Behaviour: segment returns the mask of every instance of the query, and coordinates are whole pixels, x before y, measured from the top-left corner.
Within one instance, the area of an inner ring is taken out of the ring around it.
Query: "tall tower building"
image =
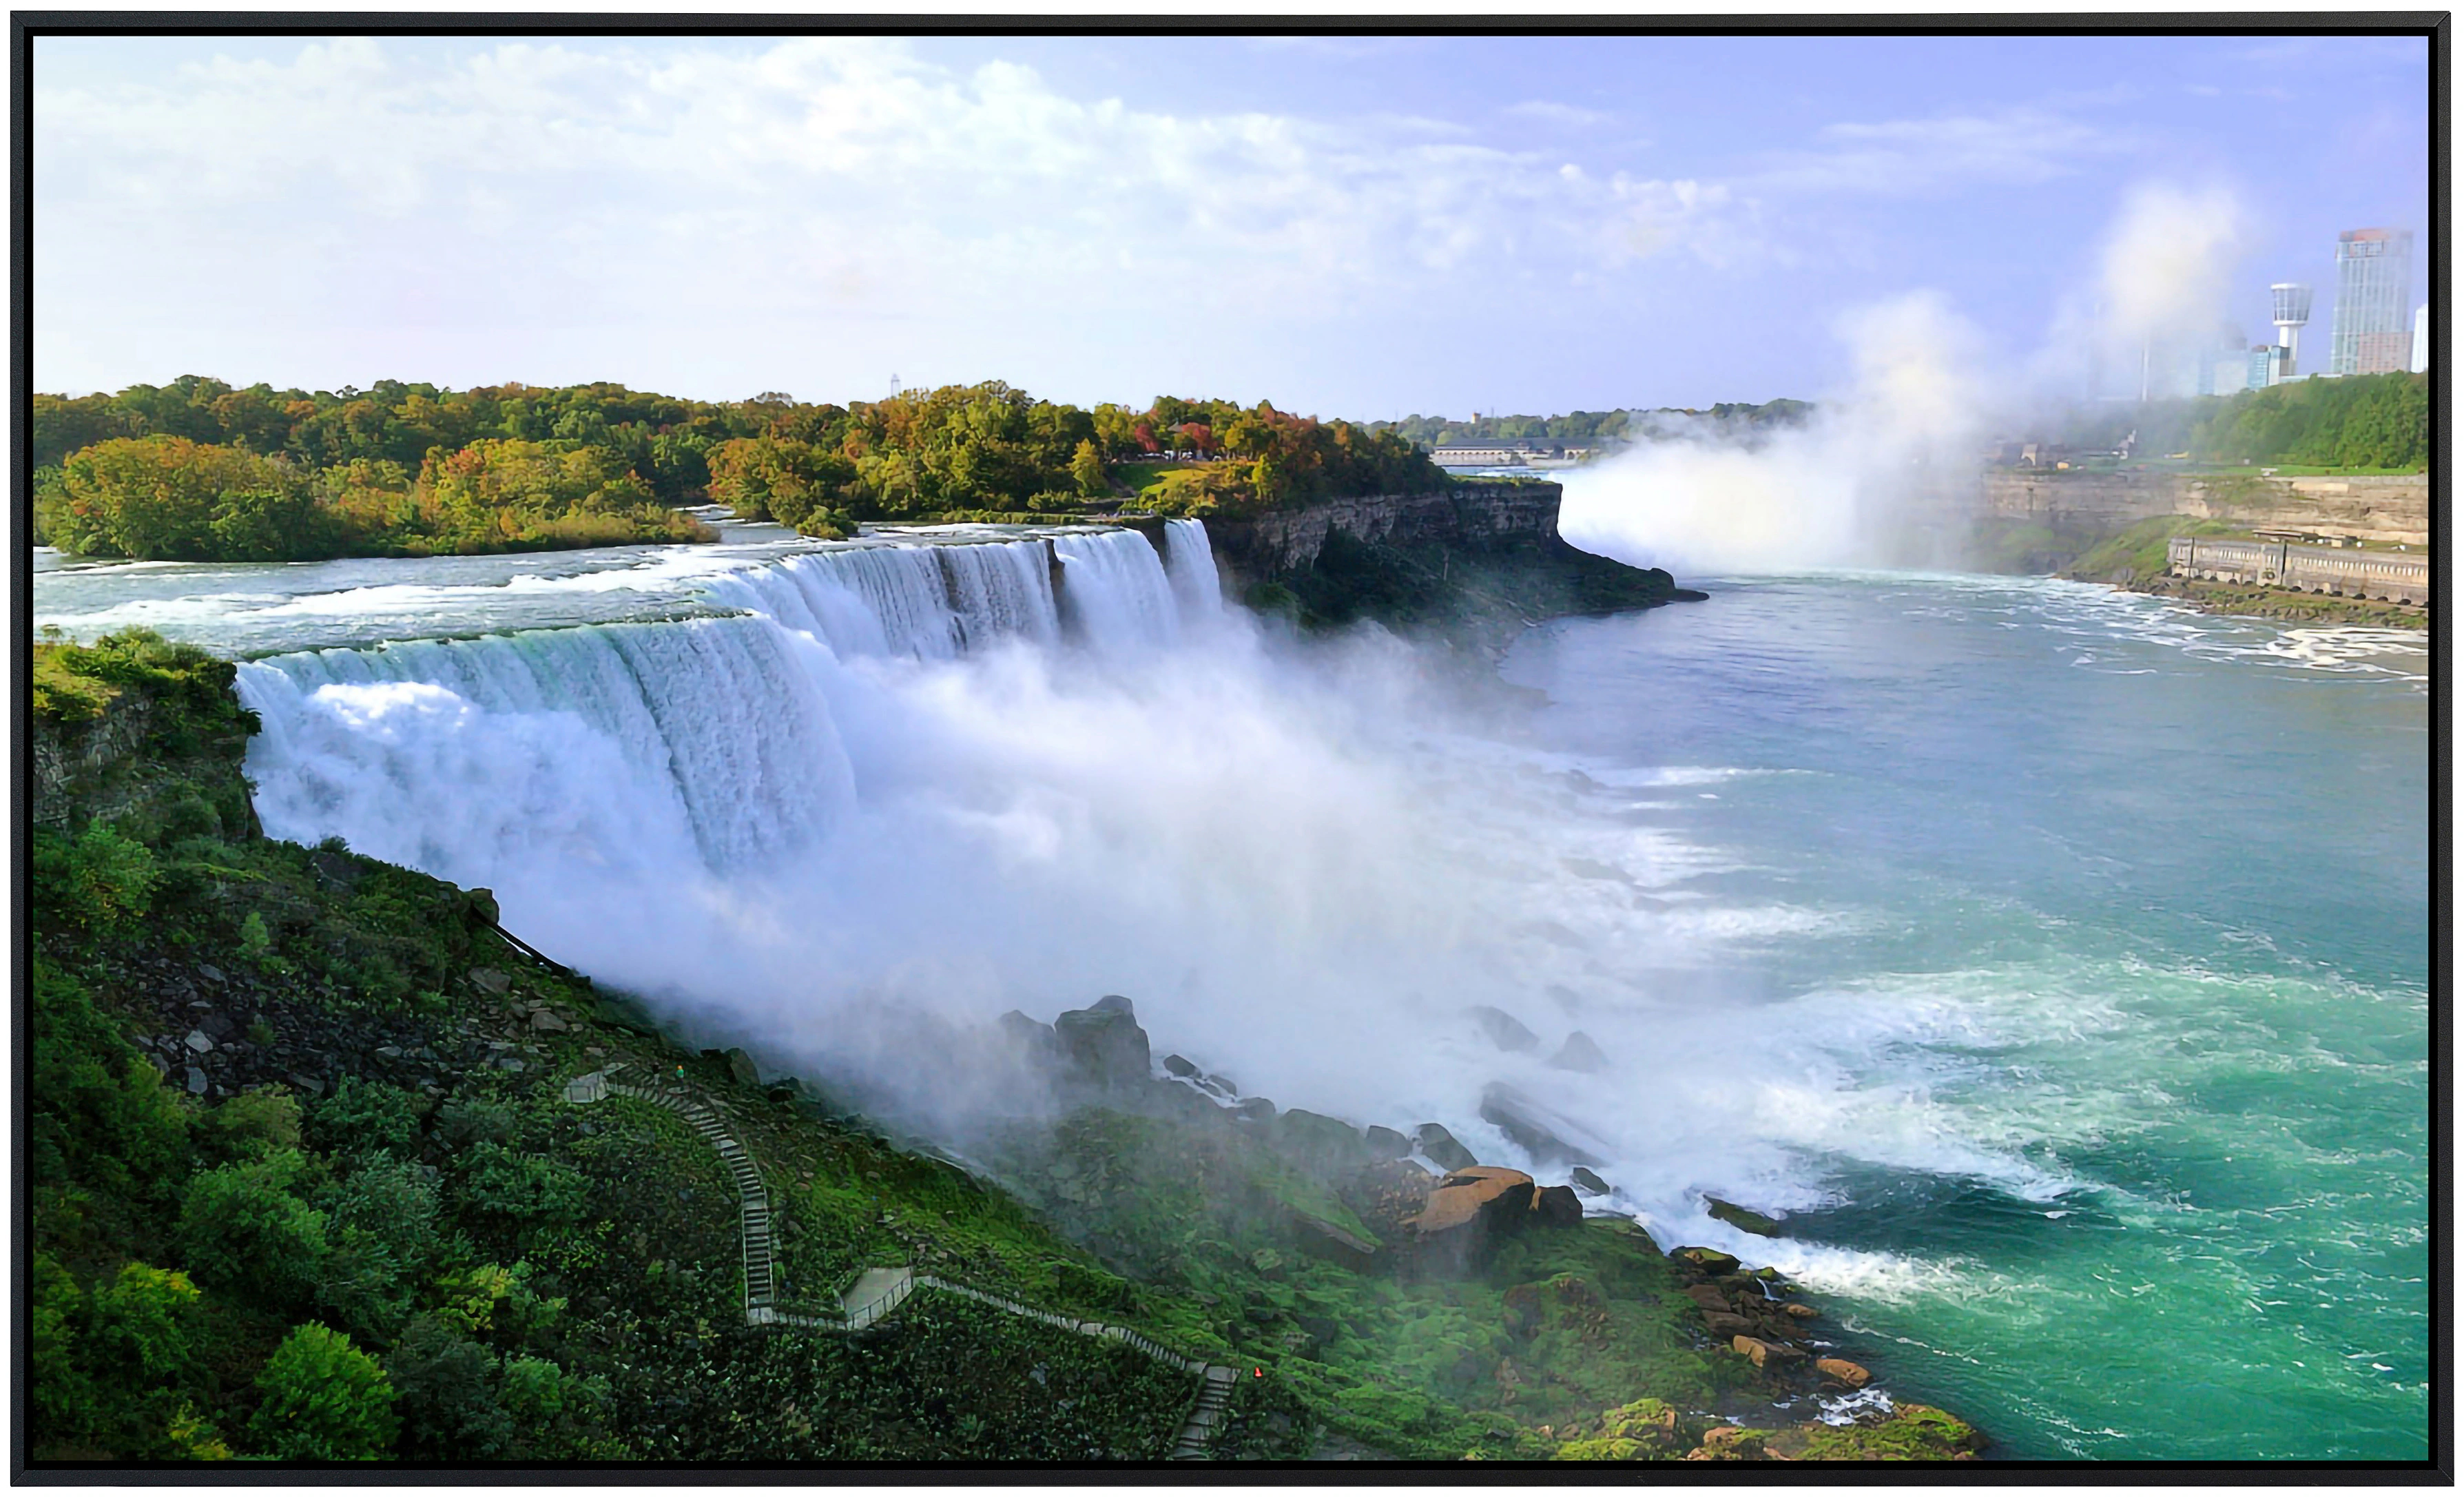
[[[2298,370],[2299,334],[2311,317],[2313,295],[2310,285],[2299,283],[2276,283],[2271,286],[2273,319],[2277,331],[2277,345],[2283,349],[2277,380],[2291,378]]]
[[[2410,367],[2413,372],[2426,372],[2429,366],[2430,347],[2430,308],[2426,300],[2415,312]]]
[[[2362,229],[2341,233],[2338,248],[2338,282],[2328,374],[2337,376],[2407,370],[2410,363],[2409,268],[2412,235],[2408,230]]]

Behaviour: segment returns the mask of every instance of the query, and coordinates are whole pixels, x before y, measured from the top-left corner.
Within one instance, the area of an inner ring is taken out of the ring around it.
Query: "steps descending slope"
[[[778,1305],[770,1199],[748,1151],[732,1135],[716,1110],[686,1090],[656,1081],[640,1084],[611,1080],[621,1065],[576,1078],[566,1086],[566,1100],[583,1106],[615,1094],[638,1099],[676,1113],[717,1153],[730,1171],[738,1194],[747,1325],[842,1333],[865,1329],[891,1315],[920,1288],[949,1293],[1076,1333],[1108,1337],[1200,1377],[1199,1392],[1167,1459],[1205,1460],[1237,1381],[1235,1371],[1177,1354],[1133,1329],[1068,1317],[972,1287],[914,1272],[912,1266],[867,1268],[834,1307],[825,1310],[790,1310]]]

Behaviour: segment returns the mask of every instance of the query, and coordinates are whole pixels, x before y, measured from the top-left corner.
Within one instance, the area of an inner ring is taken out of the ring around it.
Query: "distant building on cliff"
[[[2331,376],[2404,371],[2411,366],[2412,331],[2405,309],[2410,298],[2409,270],[2413,236],[2409,231],[2364,228],[2340,233],[2337,257],[2338,280],[2328,372]]]

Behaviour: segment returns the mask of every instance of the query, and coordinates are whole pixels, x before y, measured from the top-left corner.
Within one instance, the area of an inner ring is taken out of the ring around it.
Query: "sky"
[[[2323,367],[2339,231],[2386,225],[2417,231],[2413,302],[2429,295],[2429,44],[2419,37],[540,38],[37,38],[33,52],[33,341],[36,388],[74,393],[198,374],[284,387],[609,381],[693,398],[876,399],[892,387],[999,380],[1074,404],[1208,395],[1355,419],[1819,398],[1850,375],[1859,309],[1919,295],[1961,318],[1985,367],[2034,367],[2110,286],[2117,232],[2198,240],[2192,299],[2264,341],[2270,281],[2301,278],[2320,288],[2304,363]],[[2155,191],[2176,213],[2132,219]]]

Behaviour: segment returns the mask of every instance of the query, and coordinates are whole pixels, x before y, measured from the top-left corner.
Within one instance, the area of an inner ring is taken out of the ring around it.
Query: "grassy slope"
[[[1362,1225],[1330,1190],[1248,1140],[1095,1109],[1010,1141],[999,1161],[1015,1193],[895,1148],[809,1095],[737,1086],[723,1057],[676,1050],[586,983],[519,958],[492,932],[487,899],[341,849],[269,842],[248,829],[230,666],[180,648],[48,651],[35,667],[58,698],[120,697],[81,722],[49,723],[70,751],[143,699],[142,783],[116,796],[117,831],[77,814],[89,781],[72,781],[60,828],[34,834],[35,1025],[28,1131],[38,1291],[29,1451],[36,1461],[173,1459],[281,1451],[285,1433],[260,1414],[268,1360],[296,1326],[332,1325],[384,1367],[392,1427],[365,1453],[476,1464],[504,1460],[1081,1460],[1157,1454],[1195,1387],[1133,1354],[928,1293],[867,1336],[765,1335],[743,1329],[734,1197],[719,1160],[672,1115],[623,1099],[578,1109],[561,1098],[565,1077],[617,1062],[684,1075],[726,1111],[772,1186],[788,1296],[825,1301],[864,1265],[909,1263],[1046,1307],[1139,1326],[1170,1345],[1245,1365],[1219,1456],[1298,1458],[1338,1442],[1421,1459],[1573,1455],[1678,1455],[1599,1439],[1616,1410],[1653,1397],[1683,1410],[1688,1440],[1719,1410],[1755,1401],[1746,1363],[1704,1342],[1671,1265],[1638,1231],[1596,1223],[1520,1235],[1473,1279],[1424,1283],[1317,1260],[1297,1249],[1295,1219]],[[149,1320],[114,1289],[130,1264],[185,1271],[191,1291]],[[212,1191],[251,1181],[245,1212]]]

